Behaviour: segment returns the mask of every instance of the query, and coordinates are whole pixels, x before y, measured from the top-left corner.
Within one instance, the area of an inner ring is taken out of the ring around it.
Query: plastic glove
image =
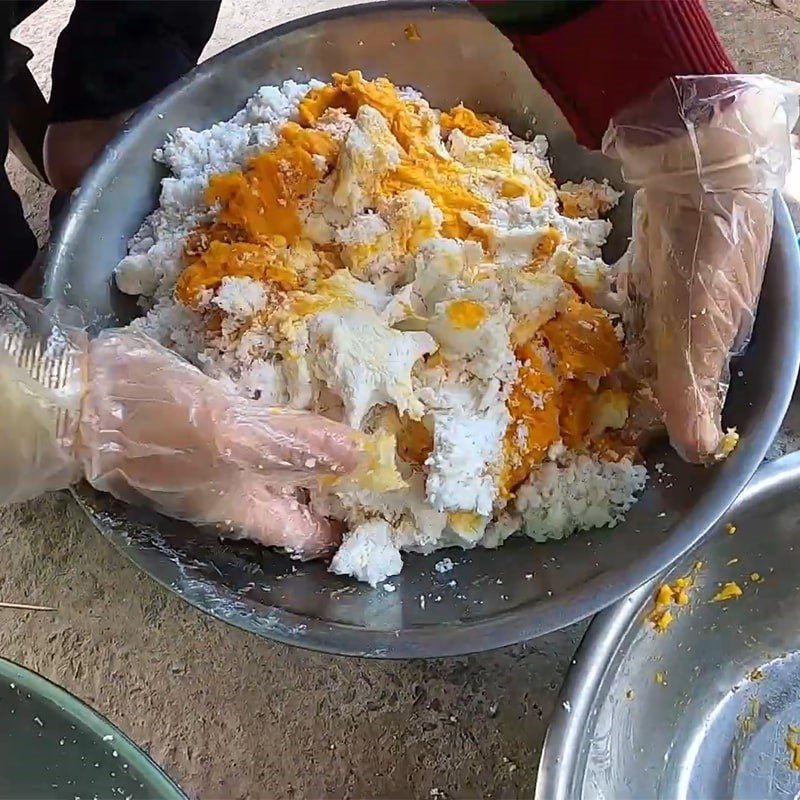
[[[265,545],[283,546],[302,558],[317,555],[339,543],[339,531],[294,498],[297,487],[315,485],[319,477],[352,473],[362,463],[360,434],[349,428],[309,414],[270,408],[228,392],[223,386],[145,336],[121,330],[107,330],[90,343],[82,331],[62,325],[35,303],[4,289],[0,290],[0,395],[4,402],[0,436],[0,502],[23,501],[49,490],[64,489],[84,476],[95,487],[125,501],[150,507],[161,513],[196,523],[222,526],[227,535],[247,537]]]
[[[634,312],[628,322],[629,340],[643,343],[642,359],[650,368],[672,444],[687,461],[704,462],[723,455],[721,417],[728,387],[730,355],[744,350],[752,329],[772,233],[774,191],[782,187],[791,162],[789,133],[797,119],[800,86],[763,76],[726,76],[674,77],[639,104],[613,119],[603,139],[603,151],[621,162],[624,179],[635,188],[633,234],[630,248],[620,263],[621,287],[627,291]]]

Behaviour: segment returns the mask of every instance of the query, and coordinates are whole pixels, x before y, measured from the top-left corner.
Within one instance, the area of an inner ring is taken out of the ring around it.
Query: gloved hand
[[[62,324],[39,305],[6,289],[0,289],[0,397],[4,404],[0,421],[0,503],[23,501],[49,490],[64,489],[84,476],[95,487],[127,502],[145,505],[167,515],[200,524],[219,525],[227,535],[247,537],[265,545],[283,546],[302,558],[316,556],[338,543],[339,532],[293,497],[297,487],[314,485],[319,477],[350,474],[362,464],[362,438],[354,429],[309,414],[271,408],[227,392],[223,386],[145,336],[122,330],[108,330],[89,343],[83,331]]]
[[[789,134],[797,118],[800,86],[763,76],[727,75],[673,78],[640,103],[613,118],[603,140],[603,151],[620,161],[625,181],[638,188],[634,201],[633,239],[620,265],[622,288],[627,291],[634,310],[628,322],[629,341],[643,343],[642,362],[648,363],[673,447],[688,461],[705,462],[721,454],[721,414],[727,392],[729,359],[745,347],[751,332],[772,233],[774,191],[782,187],[791,162]]]

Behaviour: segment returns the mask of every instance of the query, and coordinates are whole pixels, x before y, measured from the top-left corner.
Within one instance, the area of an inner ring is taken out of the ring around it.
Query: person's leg
[[[151,98],[194,66],[213,30],[219,9],[218,0],[78,0],[69,22],[59,37],[52,70],[51,121],[45,144],[45,163],[50,181],[58,191],[68,192],[75,188],[81,176],[134,109]]]
[[[14,285],[33,260],[37,251],[37,242],[25,220],[20,199],[11,186],[6,172],[3,168],[0,172],[0,282],[10,286]],[[7,84],[5,78],[6,60],[14,6],[10,3],[0,3],[0,158],[4,165],[8,149]]]

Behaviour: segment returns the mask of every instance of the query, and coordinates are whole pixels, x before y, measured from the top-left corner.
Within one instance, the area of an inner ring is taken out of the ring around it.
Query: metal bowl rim
[[[639,587],[628,596],[600,613],[592,620],[581,641],[565,678],[546,736],[540,760],[535,793],[536,800],[570,800],[570,790],[574,785],[581,740],[586,731],[590,716],[597,700],[601,699],[598,692],[623,639],[652,597],[659,581],[656,577]],[[776,492],[787,490],[800,484],[800,450],[761,466],[752,480],[728,510],[733,515],[753,502],[757,503]]]
[[[152,577],[202,611],[240,628],[292,645],[335,654],[390,658],[457,656],[506,646],[558,630],[601,611],[662,571],[694,546],[724,513],[755,472],[778,431],[790,401],[800,365],[800,345],[786,330],[778,331],[774,345],[784,366],[776,380],[765,414],[755,423],[725,467],[729,474],[699,501],[673,528],[667,539],[644,555],[614,571],[604,573],[557,597],[535,600],[535,611],[529,602],[486,619],[408,628],[395,631],[378,631],[302,616],[275,606],[257,604],[222,587],[208,583],[203,592],[197,591],[197,584],[180,592],[181,571],[175,564],[138,549],[94,514],[84,501],[80,503],[98,529]],[[49,250],[44,295],[52,297],[59,285],[60,265],[65,265],[73,230],[106,181],[113,177],[117,149],[127,132],[144,123],[190,82],[200,81],[221,66],[283,34],[329,20],[372,14],[422,10],[474,15],[476,11],[460,0],[433,3],[416,0],[388,0],[332,9],[284,23],[245,40],[206,61],[158,95],[135,114],[89,172],[70,205],[70,210]],[[800,258],[795,251],[784,276],[787,286],[783,299],[788,317],[800,318]],[[791,221],[784,200],[776,193],[774,235],[791,229]],[[255,615],[274,621],[267,635],[251,618]],[[225,603],[242,610],[220,615],[216,610]]]

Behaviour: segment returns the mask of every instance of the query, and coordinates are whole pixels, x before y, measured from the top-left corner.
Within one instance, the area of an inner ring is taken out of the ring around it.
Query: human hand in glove
[[[798,115],[797,99],[800,86],[761,76],[673,77],[644,100],[614,117],[603,140],[603,151],[621,162],[624,179],[635,188],[632,242],[620,265],[621,286],[626,291],[642,330],[628,329],[632,340],[642,342],[672,444],[687,461],[704,462],[722,454],[721,415],[728,387],[728,366],[731,355],[742,351],[751,333],[772,235],[774,191],[782,187],[791,164],[789,135]]]
[[[620,161],[625,179],[636,188],[631,246],[621,266],[623,287],[628,290],[639,329],[628,321],[629,341],[643,341],[656,395],[673,445],[690,462],[706,462],[722,454],[721,412],[726,397],[729,357],[744,347],[752,327],[772,232],[772,193],[782,186],[790,164],[789,134],[797,116],[798,86],[763,76],[738,76],[700,0],[546,0],[537,3],[496,0],[472,0],[473,4],[506,34],[570,122],[580,143],[595,148]]]
[[[228,536],[249,538],[262,544],[284,547],[300,557],[314,557],[338,544],[339,531],[294,498],[296,488],[314,485],[319,477],[349,475],[362,464],[362,442],[357,431],[311,414],[271,408],[234,394],[146,336],[123,330],[106,330],[90,343],[83,331],[59,324],[44,308],[6,289],[0,289],[0,396],[4,406],[0,422],[0,503],[24,501],[50,490],[63,489],[84,477],[97,489],[134,504],[145,505],[165,515],[204,525],[218,525]]]

